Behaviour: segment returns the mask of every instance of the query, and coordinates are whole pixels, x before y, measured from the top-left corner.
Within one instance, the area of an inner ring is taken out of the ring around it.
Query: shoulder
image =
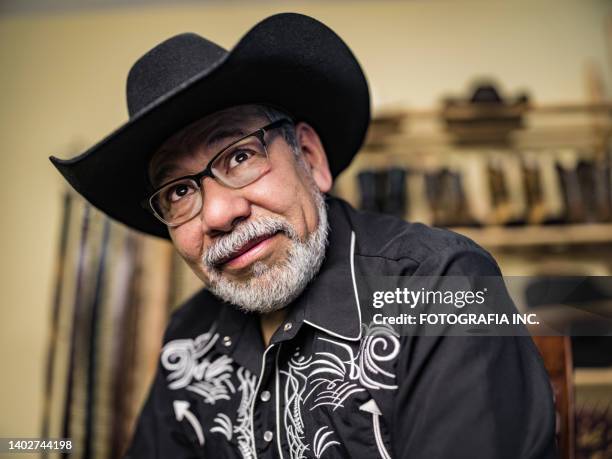
[[[405,267],[409,267],[408,271],[415,270],[425,271],[444,265],[448,268],[453,267],[454,271],[445,274],[464,274],[499,275],[499,269],[493,257],[484,249],[469,238],[449,230],[431,227],[421,223],[413,223],[394,216],[356,210],[342,200],[334,199],[333,206],[339,208],[345,214],[356,234],[355,255],[365,261],[369,261],[373,264],[391,265],[395,263]],[[431,275],[437,272],[420,272],[419,275]],[[412,274],[412,272],[403,272],[403,274]]]
[[[171,315],[164,337],[164,343],[174,339],[191,338],[211,329],[217,320],[221,307],[219,301],[215,298],[206,289],[201,289],[179,306]]]

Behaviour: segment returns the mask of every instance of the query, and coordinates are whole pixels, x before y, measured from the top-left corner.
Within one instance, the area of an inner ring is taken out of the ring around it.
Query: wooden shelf
[[[472,228],[468,227],[454,227],[449,229],[467,236],[486,248],[520,247],[531,246],[576,245],[612,244],[612,223],[594,223],[592,224],[554,225],[546,226],[498,227]]]
[[[542,114],[549,115],[582,113],[593,114],[612,114],[612,102],[592,103],[569,102],[567,103],[552,104],[544,105],[530,104],[527,113]],[[374,119],[383,119],[381,120],[395,119],[400,117],[408,119],[423,119],[440,118],[442,110],[438,108],[432,109],[411,109],[401,106],[393,107],[381,107],[374,112]]]
[[[612,134],[612,103],[604,102],[597,104],[568,103],[542,106],[530,105],[523,115],[523,122],[521,127],[510,132],[502,128],[501,132],[495,123],[472,124],[464,134],[470,134],[460,142],[456,132],[451,132],[443,119],[443,109],[419,110],[410,110],[399,107],[379,110],[376,114],[368,133],[364,150],[379,154],[385,151],[406,153],[410,154],[421,151],[436,151],[447,149],[486,149],[495,148],[519,150],[573,148],[600,151],[607,145]]]
[[[612,386],[612,368],[607,368],[579,368],[574,371],[575,384],[581,386]]]

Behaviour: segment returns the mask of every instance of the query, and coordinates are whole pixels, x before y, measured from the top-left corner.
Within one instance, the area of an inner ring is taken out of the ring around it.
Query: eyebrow
[[[159,167],[151,177],[151,183],[153,188],[157,188],[163,185],[174,173],[181,169],[177,165],[170,163],[166,163]]]
[[[207,142],[207,146],[215,145],[219,143],[223,140],[229,138],[237,139],[248,134],[243,129],[237,128],[231,128],[221,127],[215,131],[208,137]]]

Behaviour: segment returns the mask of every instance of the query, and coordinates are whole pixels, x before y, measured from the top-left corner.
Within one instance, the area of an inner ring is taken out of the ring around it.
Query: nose
[[[231,231],[238,222],[248,218],[251,212],[251,207],[249,201],[242,195],[240,190],[230,189],[220,184],[213,179],[205,178],[202,182],[201,186],[202,200],[202,208],[200,215],[204,232],[210,235]]]

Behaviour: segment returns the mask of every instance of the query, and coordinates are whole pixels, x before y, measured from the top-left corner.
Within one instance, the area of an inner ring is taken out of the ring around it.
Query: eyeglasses
[[[271,130],[276,129],[286,124],[292,124],[291,120],[283,118],[265,126],[231,143],[215,155],[209,162],[204,170],[196,174],[180,177],[165,184],[153,192],[149,199],[147,206],[160,221],[170,227],[176,227],[188,221],[201,212],[203,202],[201,188],[204,178],[209,177],[230,188],[237,189],[249,185],[269,171],[271,167],[266,146],[265,133]]]

